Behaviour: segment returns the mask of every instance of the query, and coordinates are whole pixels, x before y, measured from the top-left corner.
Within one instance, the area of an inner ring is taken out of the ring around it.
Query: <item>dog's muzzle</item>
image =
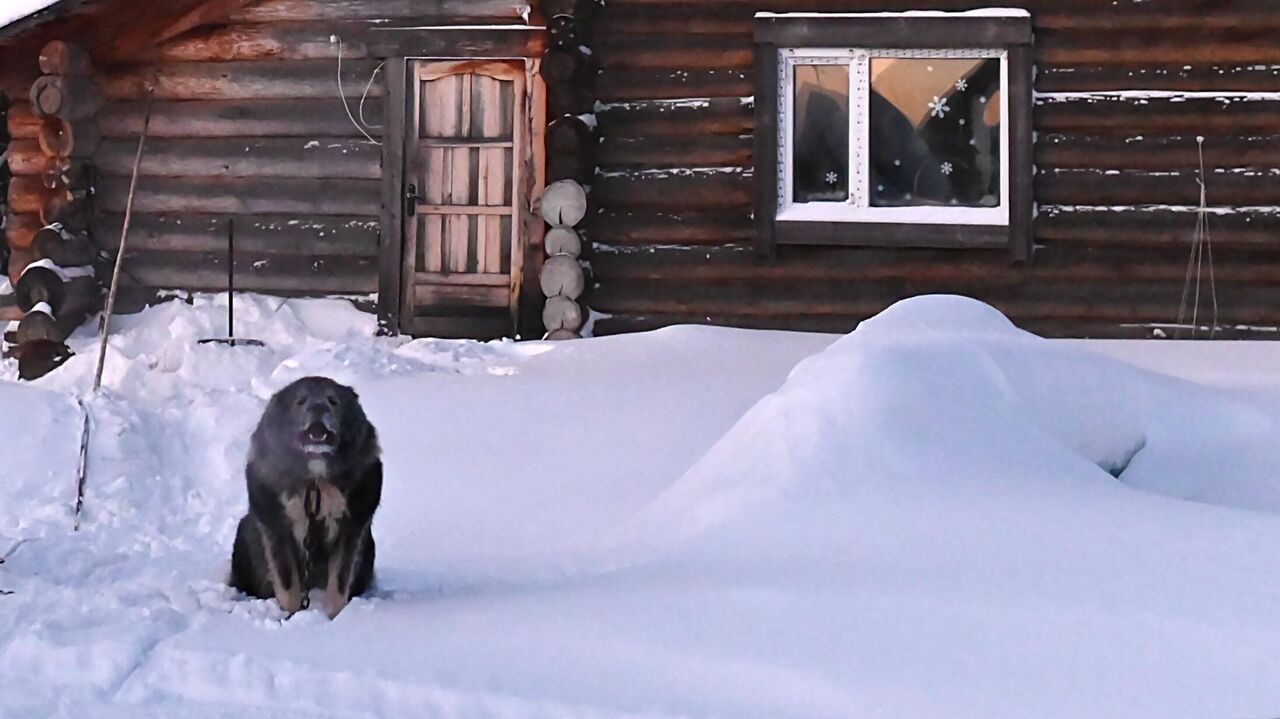
[[[337,434],[320,421],[314,421],[300,433],[299,441],[302,446],[303,451],[309,454],[329,454],[336,450],[337,442]]]

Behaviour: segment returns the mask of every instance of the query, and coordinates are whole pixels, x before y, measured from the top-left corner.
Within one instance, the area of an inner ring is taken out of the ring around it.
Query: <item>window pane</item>
[[[794,70],[795,101],[792,150],[794,202],[847,201],[849,193],[848,163],[849,105],[849,67],[845,65],[795,65]]]
[[[936,58],[872,58],[870,64],[871,79],[869,145],[870,205],[879,207],[937,205],[980,207],[1000,206],[1000,59]]]

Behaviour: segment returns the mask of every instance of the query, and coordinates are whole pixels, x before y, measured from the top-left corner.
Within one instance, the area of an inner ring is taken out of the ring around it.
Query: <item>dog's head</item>
[[[272,397],[260,425],[260,433],[268,434],[277,446],[282,445],[308,458],[327,458],[337,454],[345,447],[364,441],[370,428],[354,389],[324,377],[305,377],[286,386]]]

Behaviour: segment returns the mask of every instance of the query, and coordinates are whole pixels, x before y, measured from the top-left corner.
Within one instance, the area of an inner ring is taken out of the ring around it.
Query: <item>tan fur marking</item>
[[[286,591],[282,589],[284,583],[283,578],[275,561],[274,553],[270,546],[267,532],[259,521],[259,532],[265,545],[264,552],[267,564],[268,575],[277,601],[282,610],[291,615],[295,613],[301,609],[303,592],[300,588],[300,577],[296,577],[297,571],[295,567],[286,568],[292,581],[290,583],[292,589]]]

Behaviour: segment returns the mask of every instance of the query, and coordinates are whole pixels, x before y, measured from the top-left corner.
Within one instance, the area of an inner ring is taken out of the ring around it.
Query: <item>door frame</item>
[[[525,69],[525,117],[520,128],[526,138],[519,174],[523,188],[513,188],[513,192],[523,192],[523,200],[512,223],[520,223],[514,235],[522,239],[519,258],[513,241],[512,256],[512,285],[515,335],[522,337],[541,337],[541,295],[536,280],[542,264],[545,225],[534,209],[546,183],[545,142],[546,116],[546,90],[539,71],[539,58],[518,55],[473,57],[437,57],[395,53],[385,58],[384,131],[382,139],[382,169],[379,247],[379,288],[377,301],[379,334],[399,334],[407,332],[410,319],[403,311],[406,239],[405,234],[406,129],[412,105],[409,93],[409,61],[474,63],[497,62],[521,62]]]

